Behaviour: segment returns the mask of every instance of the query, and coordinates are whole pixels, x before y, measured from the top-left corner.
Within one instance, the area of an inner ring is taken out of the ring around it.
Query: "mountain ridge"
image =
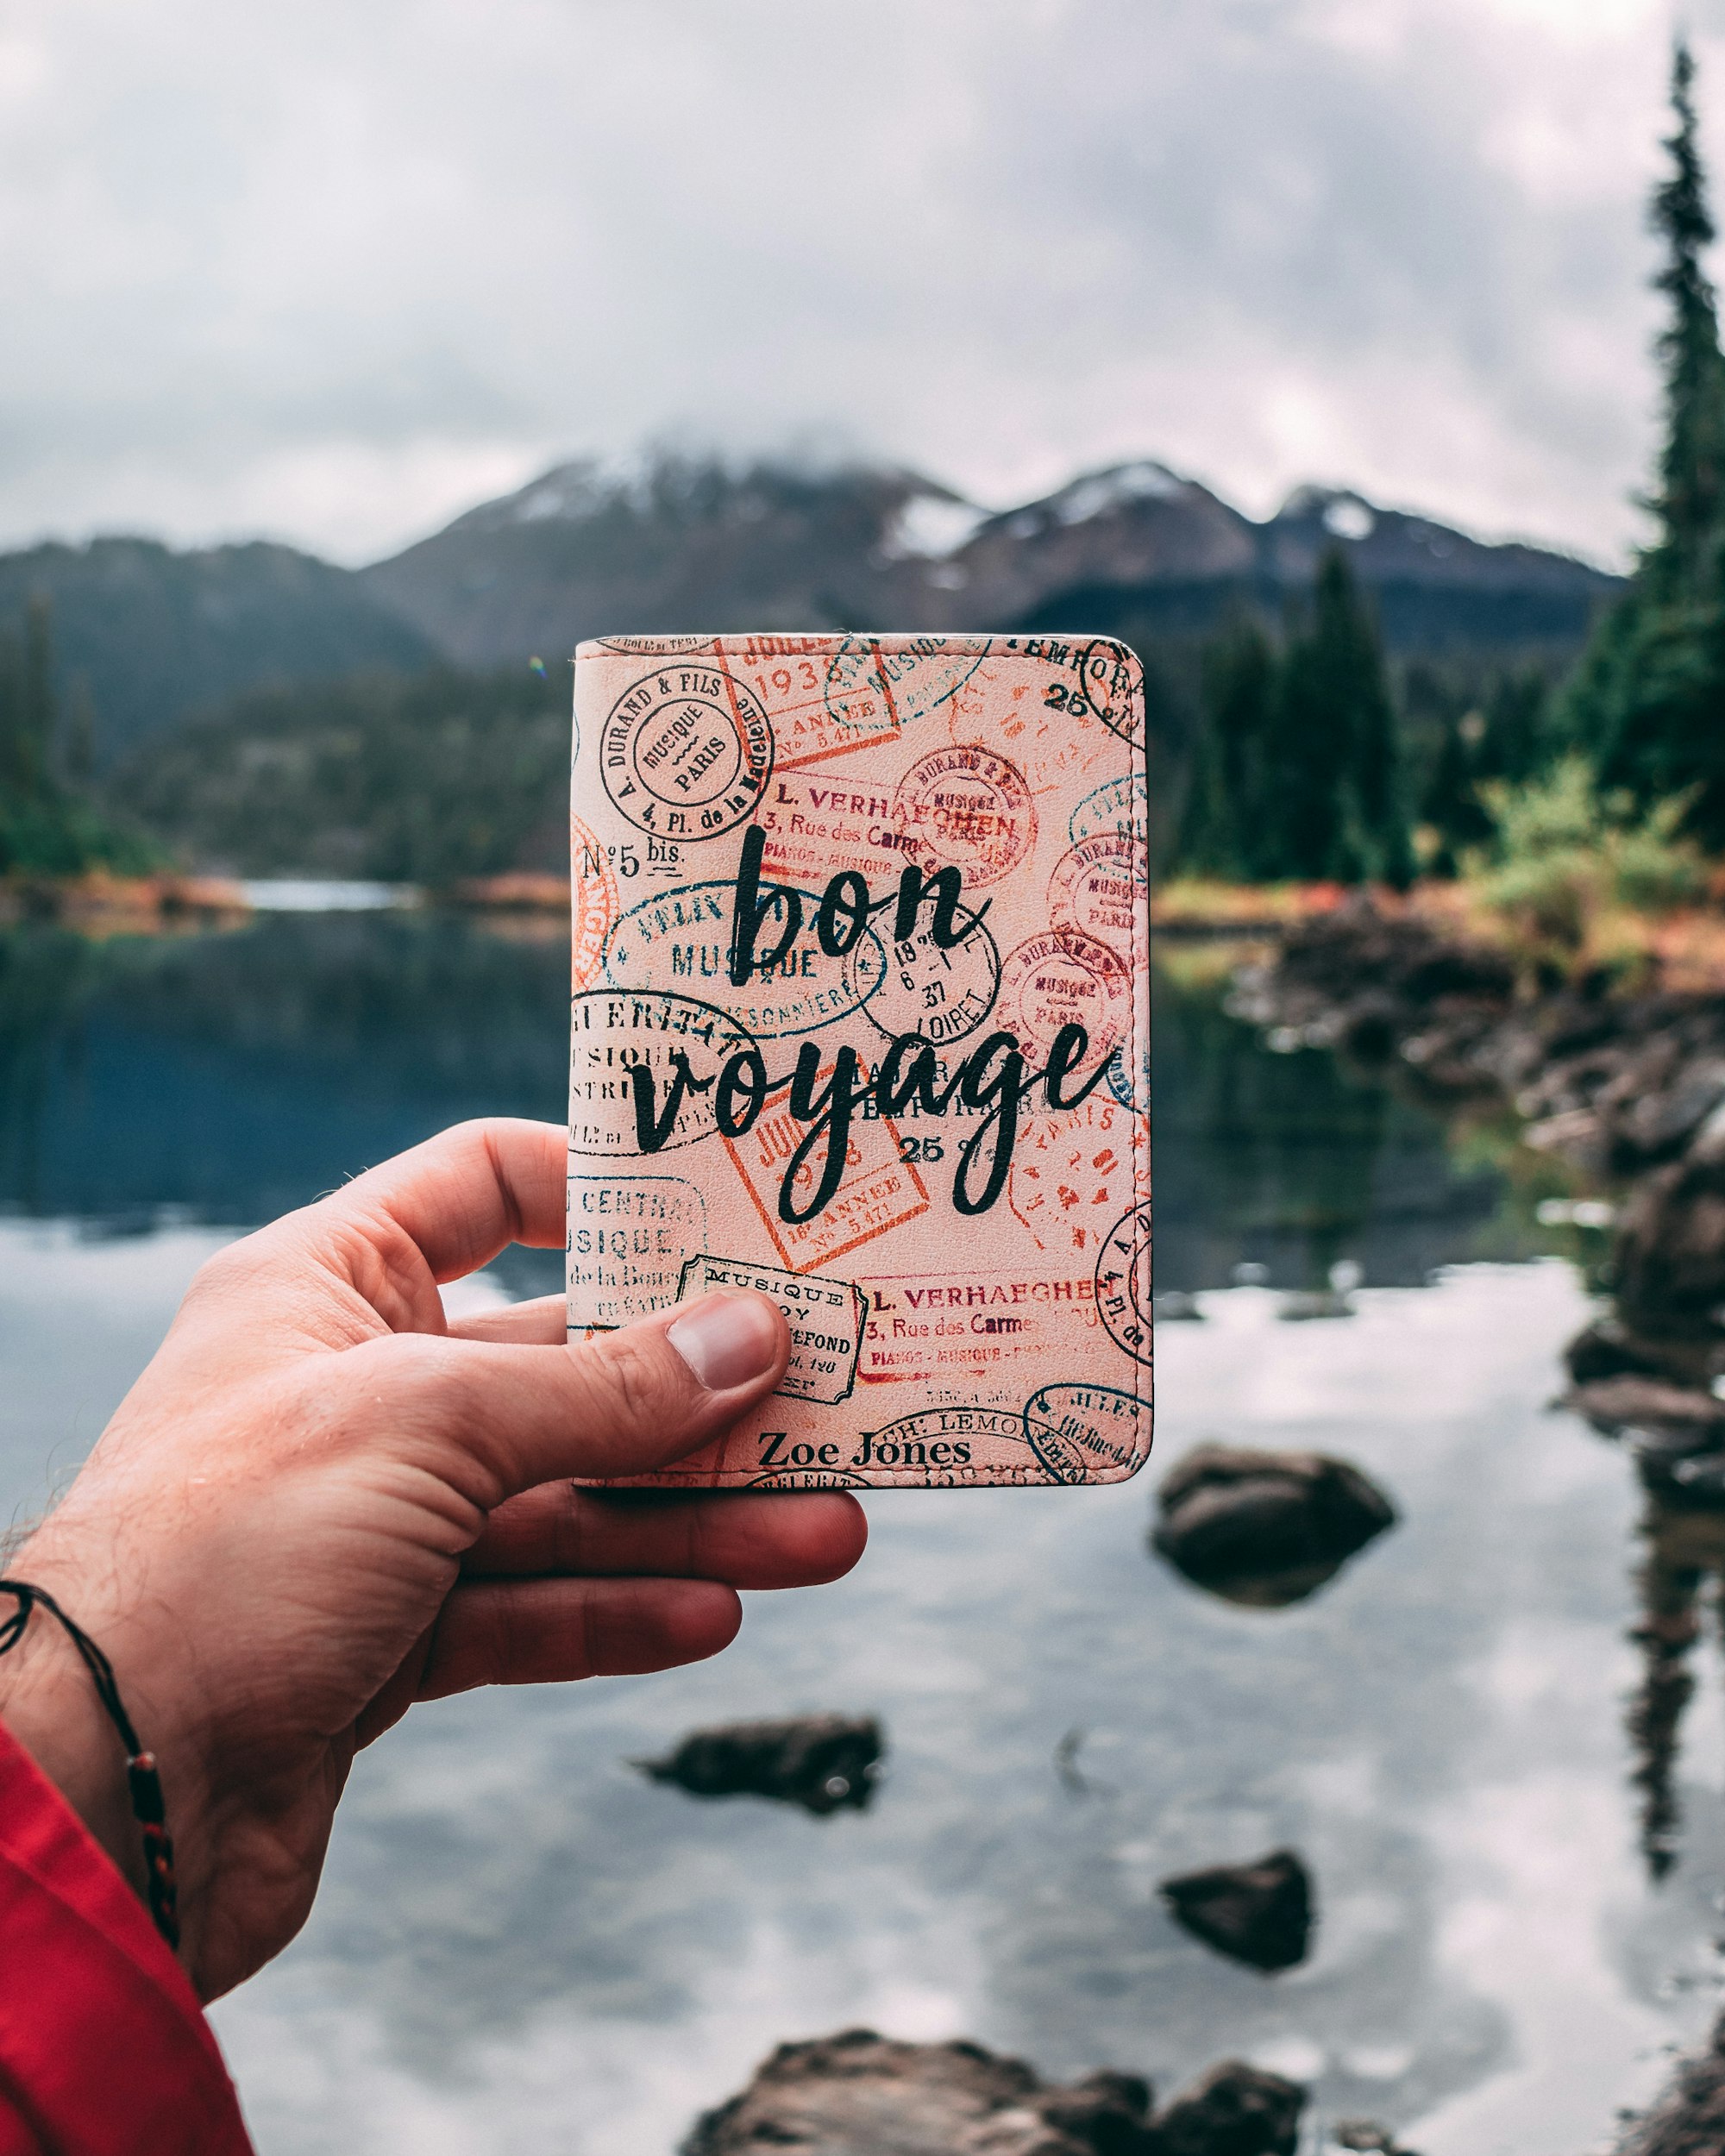
[[[39,591],[53,603],[61,689],[81,684],[95,705],[104,762],[192,713],[247,691],[371,671],[401,673],[444,660],[474,670],[561,658],[585,636],[712,627],[801,630],[872,625],[932,631],[1088,628],[1145,642],[1201,636],[1241,605],[1276,618],[1299,605],[1326,548],[1341,546],[1377,604],[1388,645],[1396,653],[1567,658],[1622,580],[1560,550],[1521,541],[1485,542],[1417,512],[1383,508],[1350,488],[1302,486],[1272,517],[1256,523],[1200,481],[1146,457],[1084,473],[1035,500],[993,511],[910,467],[857,462],[825,467],[657,454],[613,465],[581,458],[555,465],[513,492],[478,504],[395,555],[353,571],[267,541],[178,551],[150,538],[116,536],[0,554],[0,629]]]

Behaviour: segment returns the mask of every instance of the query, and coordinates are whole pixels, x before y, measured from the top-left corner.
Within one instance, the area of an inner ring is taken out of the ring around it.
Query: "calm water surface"
[[[1157,1459],[1138,1483],[1098,1492],[885,1494],[871,1501],[871,1551],[853,1579],[810,1596],[753,1598],[740,1644],[717,1663],[660,1677],[475,1697],[421,1710],[360,1763],[336,1833],[323,1895],[302,1940],[215,2014],[264,2156],[668,2156],[695,2111],[731,2092],[775,2041],[862,2021],[907,2037],[977,2036],[1062,2074],[1108,2063],[1172,2085],[1232,2052],[1313,2082],[1315,2122],[1376,2115],[1431,2156],[1581,2156],[1716,2006],[1725,1848],[1719,1671],[1700,1665],[1672,1780],[1677,1864],[1652,1880],[1628,1738],[1645,1504],[1614,1449],[1545,1407],[1588,1299],[1575,1248],[1535,1223],[1549,1173],[1478,1131],[1462,1139],[1315,1052],[1272,1056],[1223,1013],[1215,987],[1160,982],[1157,1039],[1157,1287],[1198,1290],[1205,1320],[1160,1328]],[[0,941],[0,1506],[28,1516],[64,1481],[160,1336],[188,1276],[224,1238],[463,1114],[561,1112],[565,946],[380,913],[277,918],[236,934],[103,947],[47,934]],[[1280,1613],[1242,1610],[1189,1588],[1144,1548],[1157,1472],[1203,1437],[1339,1451],[1393,1494],[1402,1521],[1312,1601]],[[888,1728],[889,1770],[870,1810],[819,1820],[747,1800],[702,1805],[630,1770],[696,1722],[825,1708],[879,1713]],[[1177,1930],[1155,1896],[1159,1877],[1284,1844],[1315,1874],[1321,1927],[1308,1965],[1272,1979],[1233,1966]],[[1342,1260],[1365,1275],[1352,1319],[1286,1323],[1280,1290],[1317,1284]],[[471,1305],[554,1284],[556,1258],[518,1252],[457,1293]],[[1725,1562],[1725,1536],[1669,1519],[1651,1525],[1685,1579]]]

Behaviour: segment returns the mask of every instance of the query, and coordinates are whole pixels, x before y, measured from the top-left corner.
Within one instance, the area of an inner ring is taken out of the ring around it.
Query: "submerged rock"
[[[1067,2085],[1045,2082],[1023,2060],[994,2053],[975,2043],[916,2044],[889,2040],[868,2029],[853,2029],[829,2038],[780,2046],[740,2094],[699,2119],[682,2145],[679,2156],[754,2156],[768,2148],[796,2150],[800,2156],[1294,2156],[1305,2091],[1295,2084],[1233,2060],[1219,2065],[1160,2113],[1152,2115],[1151,2087],[1136,2076],[1101,2071]]]
[[[1271,1451],[1208,1444],[1195,1448],[1165,1478],[1157,1494],[1159,1517],[1151,1536],[1151,1546],[1195,1584],[1237,1602],[1256,1607],[1282,1607],[1308,1595],[1333,1576],[1346,1561],[1396,1520],[1394,1507],[1377,1485],[1347,1463],[1316,1453]]]
[[[845,1807],[864,1808],[870,1800],[885,1742],[876,1720],[827,1714],[780,1720],[730,1725],[693,1732],[666,1758],[634,1763],[654,1780],[674,1783],[693,1795],[706,1797],[755,1795],[794,1803],[819,1815]]]
[[[1157,1889],[1182,1927],[1216,1950],[1265,1972],[1275,1972],[1296,1965],[1307,1957],[1313,1923],[1311,1878],[1295,1852],[1282,1849],[1249,1864],[1214,1866],[1163,1881]]]

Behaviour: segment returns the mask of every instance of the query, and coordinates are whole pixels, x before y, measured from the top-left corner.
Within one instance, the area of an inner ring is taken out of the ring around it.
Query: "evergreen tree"
[[[1346,557],[1338,548],[1319,567],[1310,624],[1291,637],[1282,671],[1277,714],[1265,774],[1264,832],[1275,863],[1271,874],[1351,882],[1375,877],[1404,887],[1412,876],[1412,858],[1402,793],[1398,725],[1376,625],[1358,592]]]
[[[1276,655],[1259,623],[1249,615],[1233,620],[1203,654],[1201,683],[1201,725],[1177,847],[1178,863],[1191,871],[1230,879],[1251,880],[1265,872],[1264,835],[1264,767],[1275,712]]]
[[[1693,93],[1695,64],[1686,42],[1679,41],[1674,51],[1671,98],[1676,125],[1665,144],[1672,167],[1653,194],[1651,222],[1665,245],[1666,259],[1653,284],[1671,302],[1670,319],[1656,346],[1665,375],[1666,437],[1659,461],[1658,492],[1652,504],[1662,529],[1647,565],[1651,584],[1665,598],[1697,597],[1712,589],[1716,544],[1725,495],[1725,360],[1722,360],[1715,291],[1702,265],[1703,250],[1716,238],[1699,147]]]
[[[1657,349],[1664,374],[1665,431],[1651,507],[1659,526],[1622,599],[1598,626],[1559,705],[1559,731],[1592,757],[1603,787],[1627,788],[1644,803],[1688,793],[1690,828],[1708,843],[1725,844],[1725,394],[1716,300],[1701,259],[1713,235],[1693,98],[1694,62],[1680,41],[1674,56],[1672,98],[1676,126],[1665,143],[1672,166],[1653,197],[1652,223],[1665,242],[1665,260],[1654,282],[1672,304]]]

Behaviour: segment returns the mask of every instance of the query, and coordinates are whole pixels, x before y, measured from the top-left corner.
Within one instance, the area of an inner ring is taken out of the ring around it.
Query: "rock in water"
[[[754,1795],[794,1803],[816,1814],[827,1814],[843,1807],[865,1808],[870,1799],[885,1741],[876,1720],[828,1714],[720,1727],[691,1733],[667,1758],[633,1763],[655,1780],[674,1783],[693,1795],[706,1797]]]
[[[1219,2065],[1154,2117],[1149,2085],[1135,2076],[1101,2071],[1067,2085],[1046,2083],[1026,2063],[964,2041],[938,2045],[895,2042],[863,2028],[828,2038],[779,2046],[742,2093],[697,2121],[679,2156],[754,2156],[768,2148],[794,2150],[801,2156],[1294,2156],[1305,2092],[1295,2084],[1233,2060]]]
[[[1572,1382],[1578,1387],[1620,1376],[1656,1376],[1677,1385],[1705,1389],[1720,1369],[1722,1343],[1716,1334],[1646,1334],[1634,1332],[1613,1313],[1592,1319],[1566,1346],[1564,1357]]]
[[[1652,1376],[1625,1373],[1574,1385],[1556,1403],[1579,1414],[1603,1434],[1615,1435],[1627,1429],[1685,1436],[1697,1445],[1725,1442],[1725,1402],[1708,1392],[1676,1385]]]
[[[680,2156],[755,2156],[764,2148],[793,2148],[801,2156],[1159,2156],[1149,2122],[1150,2088],[1135,2077],[1102,2072],[1066,2086],[1044,2083],[1027,2064],[968,2042],[928,2045],[894,2042],[864,2028],[778,2047],[740,2095],[700,2118],[684,2143]]]
[[[1716,1313],[1725,1302],[1725,1132],[1715,1132],[1711,1119],[1684,1159],[1645,1175],[1637,1182],[1622,1214],[1614,1256],[1615,1286],[1620,1308],[1629,1325],[1651,1330],[1703,1332],[1716,1324]]]
[[[1151,1546],[1194,1583],[1238,1602],[1258,1607],[1281,1607],[1305,1597],[1332,1577],[1348,1558],[1396,1521],[1396,1511],[1384,1494],[1356,1468],[1327,1456],[1203,1445],[1187,1455],[1162,1482],[1157,1499],[1160,1516],[1151,1537]]]
[[[1156,2116],[1152,2128],[1155,2156],[1295,2156],[1299,2137],[1299,2116],[1306,2097],[1303,2089],[1283,2078],[1238,2061],[1225,2061],[1214,2067],[1195,2084]]]
[[[1314,1921],[1310,1876],[1298,1855],[1283,1849],[1249,1864],[1213,1867],[1166,1879],[1157,1888],[1177,1921],[1189,1932],[1221,1952],[1268,1973],[1287,1969],[1306,1959]]]

